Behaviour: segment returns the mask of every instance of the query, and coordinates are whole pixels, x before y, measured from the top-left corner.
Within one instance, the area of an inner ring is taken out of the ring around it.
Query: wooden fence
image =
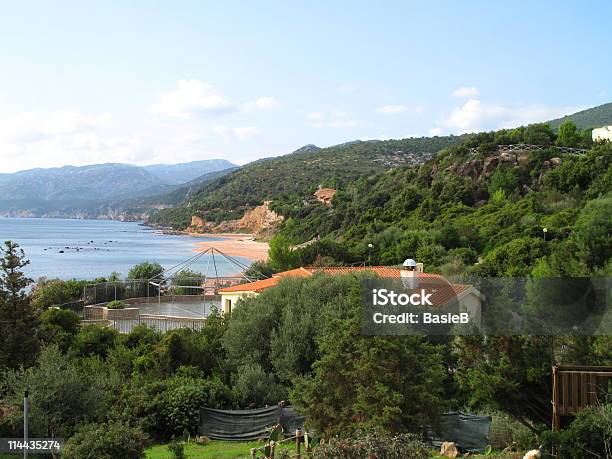
[[[572,416],[584,408],[589,406],[601,404],[606,402],[611,393],[612,375],[612,367],[582,366],[553,366],[553,431],[559,431],[561,426],[561,418],[565,416]]]

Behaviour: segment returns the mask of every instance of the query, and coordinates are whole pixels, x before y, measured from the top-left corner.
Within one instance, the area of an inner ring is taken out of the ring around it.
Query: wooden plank
[[[585,407],[588,406],[588,373],[584,373],[580,375],[581,389],[581,404],[580,402],[581,407]]]
[[[570,399],[569,392],[569,381],[570,379],[568,373],[561,373],[562,396],[561,405],[562,407],[561,411],[563,415],[569,412]]]
[[[575,371],[571,376],[571,401],[572,405],[571,408],[574,413],[580,410],[579,389],[579,374]]]

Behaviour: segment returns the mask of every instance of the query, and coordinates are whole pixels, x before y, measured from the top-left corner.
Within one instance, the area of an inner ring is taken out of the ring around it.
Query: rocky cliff
[[[198,216],[192,216],[191,224],[187,231],[199,233],[212,233],[243,232],[253,234],[258,237],[263,237],[270,236],[273,232],[277,225],[283,221],[283,217],[270,209],[270,205],[271,201],[265,201],[262,205],[254,207],[246,212],[241,219],[224,221],[218,224],[206,221]]]

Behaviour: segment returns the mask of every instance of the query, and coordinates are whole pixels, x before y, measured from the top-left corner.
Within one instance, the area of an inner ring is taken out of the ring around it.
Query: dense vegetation
[[[377,451],[382,442],[394,445],[388,457],[406,457],[406,444],[417,457],[424,457],[422,443],[403,433],[424,434],[445,409],[501,410],[520,420],[533,431],[526,444],[537,445],[534,435],[549,427],[550,363],[612,364],[610,337],[491,337],[487,340],[388,336],[372,337],[361,335],[361,276],[318,277],[284,280],[278,287],[264,291],[260,296],[243,300],[231,317],[212,315],[200,332],[182,328],[163,335],[141,326],[126,335],[96,325],[78,326],[78,316],[69,310],[36,308],[17,282],[24,280],[18,271],[24,262],[16,246],[6,247],[0,277],[1,337],[9,336],[9,342],[31,343],[27,352],[17,346],[0,346],[0,390],[3,394],[0,434],[9,437],[21,436],[20,396],[27,387],[31,398],[30,435],[69,437],[66,456],[84,458],[142,457],[145,445],[196,434],[200,407],[245,408],[268,405],[287,399],[307,416],[309,428],[330,439],[338,435],[352,440],[332,441],[316,457],[335,457],[335,447],[349,451]],[[574,436],[541,437],[550,442],[560,442],[572,457],[586,457],[583,444],[575,439],[575,432],[584,432],[592,451],[601,451],[607,440],[607,424],[589,416],[573,427]],[[27,321],[32,328],[14,327],[21,321]],[[609,407],[601,411],[609,418]]]
[[[125,335],[95,325],[79,326],[77,315],[65,309],[49,309],[50,305],[72,300],[81,287],[76,281],[44,280],[26,294],[30,282],[21,272],[26,262],[17,245],[6,243],[0,265],[0,390],[3,394],[0,436],[20,436],[19,402],[24,388],[31,390],[32,435],[69,437],[68,457],[80,457],[92,450],[101,457],[141,457],[145,443],[189,436],[197,431],[199,407],[248,408],[288,400],[308,418],[308,426],[329,439],[339,435],[350,439],[331,442],[319,452],[333,458],[336,450],[375,452],[375,445],[360,439],[383,430],[391,444],[411,443],[418,451],[422,443],[407,434],[425,434],[445,409],[498,411],[523,424],[529,446],[557,443],[567,458],[603,457],[610,435],[610,405],[592,408],[557,436],[544,433],[550,426],[551,364],[612,365],[611,336],[492,336],[480,337],[364,336],[361,332],[361,276],[322,276],[287,280],[255,297],[242,300],[229,317],[213,314],[200,331],[181,329],[163,335],[141,326]],[[301,265],[364,262],[396,265],[409,255],[425,263],[427,271],[484,276],[570,277],[587,275],[608,276],[612,265],[612,144],[591,145],[588,134],[565,122],[555,133],[547,124],[468,136],[422,166],[356,165],[338,178],[319,168],[319,161],[338,168],[346,160],[320,150],[255,165],[227,176],[193,201],[204,215],[219,216],[270,197],[267,185],[273,182],[277,210],[287,217],[271,242],[269,262],[256,267],[268,273]],[[340,189],[331,207],[302,200],[319,183]],[[544,150],[513,155],[499,154],[496,145],[522,142],[547,146]],[[395,149],[395,144],[374,143],[344,146],[359,156]],[[148,262],[132,269],[130,277],[155,276],[162,267]],[[554,145],[586,147],[589,151],[580,155],[561,154]],[[221,201],[221,190],[237,192],[227,205]],[[315,239],[312,243],[296,250],[292,245]],[[289,163],[300,168],[293,181]]]
[[[424,263],[427,270],[453,274],[468,272],[481,275],[524,276],[536,269],[541,273],[572,275],[607,272],[610,268],[612,211],[612,145],[605,143],[592,146],[587,153],[579,155],[561,153],[553,148],[557,144],[590,147],[590,139],[568,122],[555,134],[546,124],[470,136],[457,146],[445,149],[433,160],[419,167],[401,167],[357,180],[340,189],[331,208],[316,204],[285,205],[281,209],[287,218],[271,243],[269,269],[283,269],[314,263],[340,264],[369,261],[374,264],[397,264],[409,256]],[[496,145],[536,141],[549,149],[513,155],[497,153]],[[317,237],[321,239],[301,249],[291,251],[291,246]]]
[[[182,229],[190,224],[192,215],[198,215],[209,221],[216,221],[239,218],[246,208],[261,204],[264,200],[273,200],[276,207],[280,206],[285,202],[300,202],[305,199],[310,199],[317,186],[341,187],[357,179],[404,164],[416,164],[428,159],[441,149],[456,144],[462,137],[450,137],[414,138],[399,140],[355,142],[322,149],[306,149],[275,158],[257,161],[203,186],[200,190],[181,205],[171,209],[163,210],[151,216],[149,222],[155,224],[170,226]]]

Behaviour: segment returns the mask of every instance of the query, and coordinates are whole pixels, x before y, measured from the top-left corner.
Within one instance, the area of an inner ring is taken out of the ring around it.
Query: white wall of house
[[[592,137],[593,141],[603,140],[607,140],[612,141],[612,126],[604,126],[604,127],[593,129],[592,133]]]
[[[229,292],[225,293],[221,292],[221,300],[222,310],[224,314],[229,314],[233,309],[236,305],[237,301],[242,298],[250,296],[256,296],[257,294],[256,292],[243,291],[239,292]]]

